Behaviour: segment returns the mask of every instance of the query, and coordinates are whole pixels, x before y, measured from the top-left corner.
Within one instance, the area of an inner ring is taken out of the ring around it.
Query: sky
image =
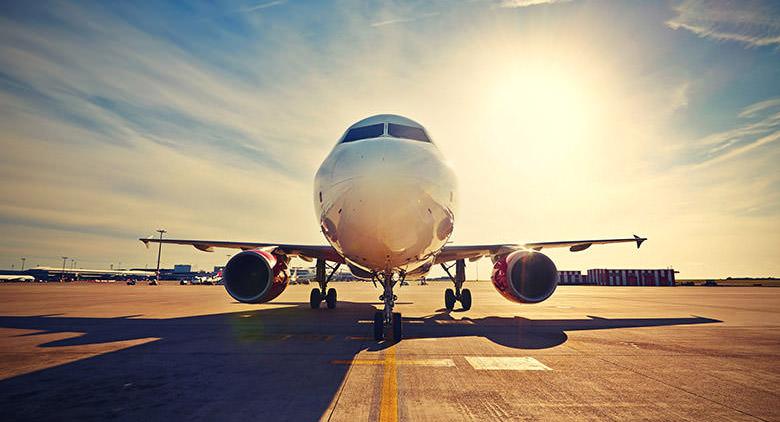
[[[154,267],[157,253],[136,240],[163,226],[170,237],[324,244],[312,203],[313,178],[319,165],[349,124],[377,113],[402,114],[423,124],[456,170],[460,187],[453,244],[466,244],[626,237],[635,233],[650,238],[639,251],[629,245],[600,246],[573,254],[564,249],[548,251],[559,269],[675,267],[679,278],[780,275],[780,5],[772,1],[588,1],[570,0],[422,1],[276,1],[142,2],[1,2],[0,12],[0,268],[42,265],[62,265],[62,256],[74,257],[79,268]],[[207,254],[185,246],[165,246],[161,264],[190,263],[205,270],[225,262],[230,249]],[[479,263],[480,279],[489,277],[490,261]],[[469,276],[476,277],[477,265],[470,265]]]

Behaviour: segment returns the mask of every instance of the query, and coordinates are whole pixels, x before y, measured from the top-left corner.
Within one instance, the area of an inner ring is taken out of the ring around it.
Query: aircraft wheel
[[[325,299],[327,306],[328,309],[333,309],[336,307],[337,299],[337,294],[336,289],[332,288],[330,289],[329,289],[326,295]]]
[[[455,294],[453,290],[448,288],[445,292],[445,307],[448,311],[452,311],[454,309],[455,301],[456,303],[456,298]]]
[[[463,310],[468,310],[471,308],[472,302],[472,298],[471,293],[469,289],[463,289],[461,292],[461,297],[460,301],[462,305]]]
[[[393,313],[392,328],[392,338],[394,343],[400,342],[402,338],[402,315],[399,313]]]
[[[374,321],[373,326],[374,334],[374,338],[376,341],[380,341],[384,339],[384,317],[383,312],[377,311],[374,315]]]
[[[310,305],[312,309],[318,309],[323,299],[320,291],[318,288],[314,288],[311,292],[310,297]]]

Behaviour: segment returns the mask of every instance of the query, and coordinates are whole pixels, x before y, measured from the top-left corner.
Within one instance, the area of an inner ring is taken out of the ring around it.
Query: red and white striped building
[[[591,269],[587,271],[587,284],[605,285],[614,286],[675,286],[675,273],[673,269]]]

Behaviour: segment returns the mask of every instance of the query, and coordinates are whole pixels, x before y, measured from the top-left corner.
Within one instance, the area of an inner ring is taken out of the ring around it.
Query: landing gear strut
[[[405,278],[405,274],[401,272],[395,280],[392,273],[385,273],[375,275],[375,281],[378,281],[383,288],[383,294],[378,298],[383,301],[384,307],[382,311],[377,311],[374,316],[374,338],[378,341],[385,339],[394,342],[399,342],[402,338],[402,318],[401,314],[393,311],[394,306],[397,298],[393,293],[393,287],[398,282],[402,282]]]
[[[449,311],[453,310],[456,301],[460,301],[463,310],[470,310],[472,303],[472,297],[469,289],[462,289],[462,286],[465,280],[465,259],[460,259],[455,261],[455,264],[448,266],[444,263],[440,264],[454,284],[455,289],[446,289],[445,294],[445,308]],[[451,274],[450,269],[454,266],[455,268],[455,277]]]
[[[316,309],[320,307],[321,301],[325,301],[328,309],[333,309],[336,307],[337,299],[337,294],[336,289],[332,288],[328,289],[327,285],[337,271],[341,264],[337,263],[334,265],[328,265],[324,259],[317,259],[316,268],[316,280],[320,287],[312,289],[310,296],[310,305],[312,309]],[[330,273],[326,275],[326,269],[330,269]]]

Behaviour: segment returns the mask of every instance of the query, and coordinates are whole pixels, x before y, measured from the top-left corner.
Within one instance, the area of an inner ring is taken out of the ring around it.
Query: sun
[[[578,81],[575,73],[552,67],[536,66],[518,67],[497,78],[492,90],[492,96],[488,99],[493,116],[499,121],[503,138],[541,146],[549,151],[562,152],[581,144],[588,135],[588,126],[592,118],[591,113],[593,109],[587,100],[587,88]]]

